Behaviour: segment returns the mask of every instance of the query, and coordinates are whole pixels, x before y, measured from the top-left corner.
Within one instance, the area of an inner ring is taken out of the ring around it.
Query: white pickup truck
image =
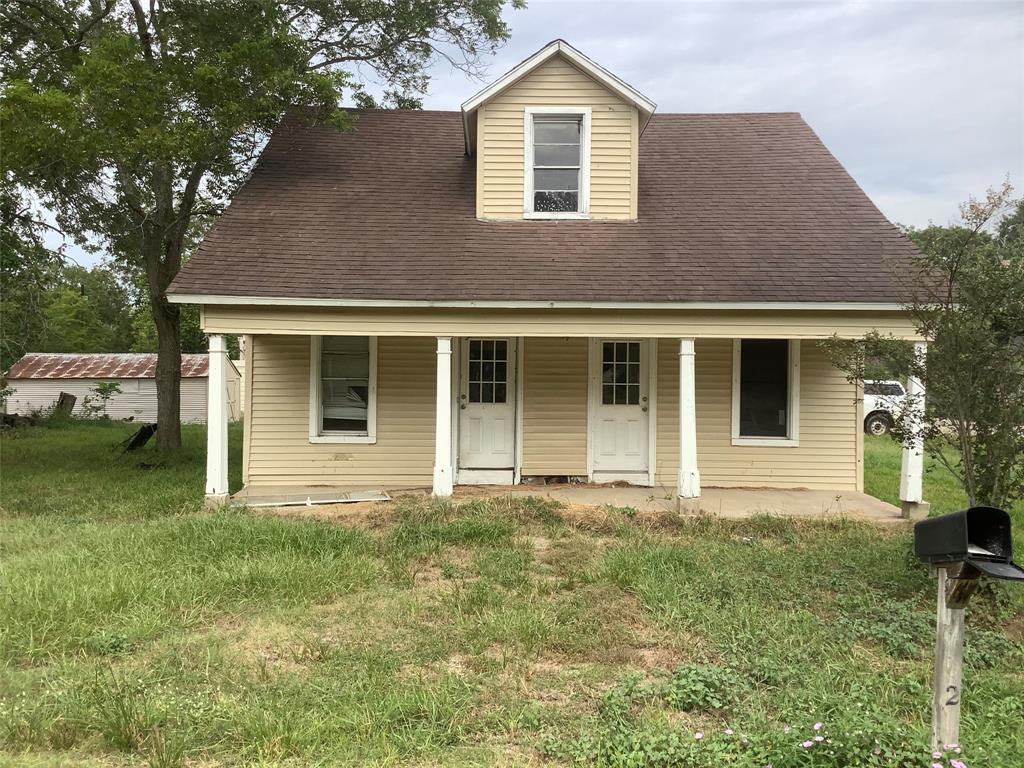
[[[904,387],[899,381],[891,380],[864,380],[864,429],[866,433],[876,435],[886,435],[892,428],[897,416],[904,406],[906,398],[906,391]]]

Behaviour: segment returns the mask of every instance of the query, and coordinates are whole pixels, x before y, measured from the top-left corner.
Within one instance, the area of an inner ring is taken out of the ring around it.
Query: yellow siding
[[[908,316],[900,312],[843,311],[723,310],[638,310],[438,308],[399,308],[375,307],[353,308],[221,305],[204,305],[203,328],[207,333],[304,335],[317,334],[364,334],[410,336],[525,336],[529,337],[602,336],[613,338],[699,337],[722,338],[829,338],[835,334],[848,338],[859,338],[872,329],[906,339],[918,338]]]
[[[635,187],[637,173],[635,148],[637,119],[636,108],[625,102],[561,57],[555,56],[486,103],[479,111],[477,148],[478,170],[478,215],[484,218],[521,219],[523,212],[524,164],[524,116],[526,107],[557,106],[592,107],[592,120],[590,180],[590,212],[593,219],[627,219],[636,218]]]
[[[308,337],[258,336],[251,337],[249,366],[251,407],[247,412],[247,482],[252,484],[335,485],[374,487],[430,486],[432,480],[434,441],[435,379],[435,344],[430,340],[422,338],[380,338],[378,344],[377,392],[377,442],[373,444],[310,444],[309,439],[309,380],[310,342]]]
[[[309,342],[308,337],[255,335],[247,346],[249,376],[246,407],[245,483],[257,485],[341,485],[384,488],[429,486],[433,475],[435,348],[433,340],[420,337],[381,337],[378,344],[377,444],[309,444]],[[800,446],[791,448],[731,446],[731,391],[732,341],[698,340],[696,350],[698,458],[704,486],[751,486],[855,489],[861,484],[857,392],[827,361],[825,354],[809,341],[801,345]],[[587,340],[583,338],[526,338],[524,344],[523,399],[523,475],[585,475],[587,471]],[[678,458],[678,343],[673,339],[658,343],[656,482],[674,488]]]
[[[856,390],[829,362],[825,353],[808,341],[801,345],[800,411],[799,447],[732,446],[731,438],[732,340],[698,340],[696,344],[696,395],[698,463],[703,486],[804,487],[816,489],[856,490],[859,484],[858,437],[860,426],[857,419]],[[658,384],[657,483],[675,487],[678,468],[678,343],[666,340],[659,343]]]
[[[523,399],[523,475],[587,475],[587,338],[527,338],[524,346]]]

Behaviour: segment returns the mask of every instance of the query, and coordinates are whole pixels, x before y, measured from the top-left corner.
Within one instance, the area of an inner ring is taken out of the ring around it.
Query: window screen
[[[602,405],[640,405],[640,342],[632,341],[628,342],[602,342]]]
[[[334,337],[326,336],[321,339],[320,373],[321,377],[321,432],[339,432],[368,434],[368,424],[370,363],[369,337]]]
[[[742,340],[740,357],[739,434],[743,437],[787,437],[789,418],[789,342],[785,340]]]
[[[507,402],[508,392],[508,340],[470,339],[469,344],[468,369],[467,385],[468,389],[468,402],[473,403],[492,403],[503,404]]]
[[[533,207],[535,212],[578,212],[580,203],[581,121],[578,117],[534,116],[533,153],[534,194]]]

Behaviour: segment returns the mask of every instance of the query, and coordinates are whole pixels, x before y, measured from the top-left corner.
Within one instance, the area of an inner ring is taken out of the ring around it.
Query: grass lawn
[[[932,766],[928,743],[934,586],[912,552],[909,528],[835,520],[798,522],[765,517],[744,521],[637,516],[621,509],[581,513],[534,499],[476,501],[457,506],[409,498],[344,524],[242,511],[202,512],[204,429],[186,426],[184,452],[167,462],[150,450],[125,458],[109,447],[132,427],[97,424],[4,433],[0,450],[0,766],[432,765],[796,766]],[[1024,590],[987,583],[969,607],[962,739],[970,768],[1019,766],[1024,750]],[[895,501],[900,452],[884,439],[867,439],[868,491]],[[932,467],[925,491],[937,513],[962,505],[954,482]],[[1013,510],[1018,553],[1024,538],[1024,507]]]

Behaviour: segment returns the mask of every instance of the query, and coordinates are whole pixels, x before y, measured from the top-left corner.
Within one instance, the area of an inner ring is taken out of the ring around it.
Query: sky
[[[532,0],[525,10],[505,11],[513,36],[488,62],[485,78],[475,81],[446,63],[435,64],[425,108],[456,110],[465,99],[555,38],[564,39],[657,103],[659,113],[799,111],[890,221],[917,226],[954,221],[959,203],[1009,179],[1024,195],[1024,0],[927,1],[923,0],[688,2],[616,2],[596,0]],[[99,258],[76,250],[72,255],[83,264],[95,263]]]

